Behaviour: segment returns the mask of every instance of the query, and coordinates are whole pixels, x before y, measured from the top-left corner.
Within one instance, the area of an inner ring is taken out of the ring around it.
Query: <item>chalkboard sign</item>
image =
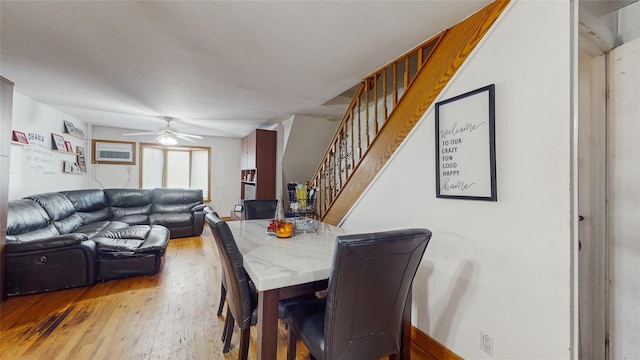
[[[436,197],[441,198],[446,198],[497,201],[495,151],[495,85],[492,84],[482,88],[436,103],[435,112],[436,164]]]

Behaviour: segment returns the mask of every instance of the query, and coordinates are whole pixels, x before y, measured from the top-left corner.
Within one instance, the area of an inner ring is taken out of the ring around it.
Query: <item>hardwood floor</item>
[[[220,285],[220,263],[210,230],[206,226],[203,236],[170,240],[163,267],[158,274],[110,281],[92,286],[24,296],[9,297],[0,307],[0,359],[7,359],[182,359],[238,359],[239,329],[235,328],[231,351],[223,355],[221,337],[224,319],[216,316]],[[286,360],[286,333],[281,325],[278,344],[278,360]],[[249,359],[256,359],[256,328],[252,326]],[[412,359],[430,359],[418,346],[412,346]],[[299,342],[296,359],[309,359],[308,350]]]
[[[25,296],[9,297],[0,307],[0,358],[5,359],[216,359],[237,359],[238,351],[239,332],[236,327],[230,353],[223,355],[221,337],[224,321],[216,315],[219,296],[220,262],[209,229],[205,227],[204,236],[170,240],[163,267],[158,274],[111,281],[93,286]],[[286,333],[281,329],[279,344],[278,359],[286,359]],[[254,339],[257,335],[253,327],[249,358],[255,360],[256,354]],[[298,359],[308,359],[308,351],[300,343]]]

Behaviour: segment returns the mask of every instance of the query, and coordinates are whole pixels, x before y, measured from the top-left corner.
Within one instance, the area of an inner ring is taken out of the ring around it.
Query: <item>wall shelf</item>
[[[65,154],[72,155],[79,155],[78,153],[65,151],[53,149],[50,150],[52,151]]]
[[[72,133],[64,132],[63,133],[65,136],[68,135],[72,137],[73,137],[80,139],[85,140],[88,138],[80,136]]]

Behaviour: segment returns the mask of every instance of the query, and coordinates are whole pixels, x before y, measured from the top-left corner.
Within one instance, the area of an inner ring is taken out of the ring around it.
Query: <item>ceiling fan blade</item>
[[[121,135],[126,136],[134,136],[151,135],[157,135],[162,133],[156,132],[141,132],[139,133],[125,133]]]
[[[203,139],[202,136],[190,134],[180,133],[174,133],[178,136],[180,136],[190,138],[199,139]]]
[[[182,140],[186,141],[190,143],[197,143],[196,141],[189,137],[185,136],[185,134],[175,133],[174,132],[175,137],[176,137]]]

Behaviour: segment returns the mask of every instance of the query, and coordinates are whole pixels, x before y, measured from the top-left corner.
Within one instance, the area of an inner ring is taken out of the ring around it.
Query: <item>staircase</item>
[[[316,197],[316,211],[323,222],[339,225],[353,205],[413,128],[509,3],[509,1],[497,0],[458,24],[426,41],[363,79],[358,88],[311,182],[312,186],[320,191]]]

